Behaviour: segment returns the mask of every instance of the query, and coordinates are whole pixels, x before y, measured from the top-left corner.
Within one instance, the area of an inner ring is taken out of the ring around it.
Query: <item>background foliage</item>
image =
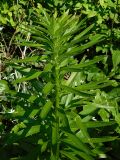
[[[1,58],[0,69],[1,74],[0,87],[0,151],[1,159],[7,160],[10,159],[23,159],[37,160],[41,159],[48,160],[67,159],[76,160],[83,159],[87,160],[102,159],[110,160],[114,159],[119,160],[120,155],[119,150],[120,144],[119,140],[120,128],[120,115],[119,111],[120,101],[120,50],[119,46],[120,38],[120,0],[98,0],[93,2],[92,0],[70,0],[66,1],[62,0],[32,0],[28,1],[24,0],[15,0],[5,1],[0,1],[0,54]]]

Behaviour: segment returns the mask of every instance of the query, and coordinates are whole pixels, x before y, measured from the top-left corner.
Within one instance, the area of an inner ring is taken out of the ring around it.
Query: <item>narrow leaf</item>
[[[67,143],[73,144],[78,148],[88,154],[91,154],[91,152],[87,146],[74,134],[66,132],[65,132],[68,137],[68,140],[71,140],[66,142],[69,142]]]
[[[43,91],[43,93],[46,95],[48,95],[51,91],[54,85],[50,82],[49,82],[44,86]]]
[[[68,94],[69,93],[73,93],[79,95],[83,97],[90,97],[92,95],[90,93],[84,92],[83,92],[79,90],[74,87],[70,87],[63,85],[62,84],[63,91]]]
[[[95,37],[89,42],[79,47],[74,47],[66,53],[66,55],[73,56],[77,55],[81,53],[86,49],[91,47],[97,43],[102,41],[104,36],[102,35],[95,35],[97,36],[93,36]]]
[[[50,110],[52,106],[52,102],[49,100],[50,101],[46,101],[48,102],[44,105],[40,114],[41,119],[45,119]]]
[[[65,151],[60,151],[60,153],[64,155],[70,159],[73,160],[79,160],[76,156],[75,158],[75,154]]]
[[[28,74],[28,75],[19,79],[17,79],[11,83],[15,84],[20,83],[27,81],[29,81],[33,79],[38,78],[41,74],[43,72],[35,71]]]
[[[34,56],[32,57],[25,57],[27,58],[16,60],[18,59],[12,59],[11,61],[7,61],[5,62],[10,64],[13,63],[13,64],[16,63],[20,63],[33,62],[39,61],[41,58],[40,56]]]
[[[81,71],[81,69],[85,67],[89,67],[89,66],[94,64],[104,59],[106,57],[104,56],[97,56],[99,57],[95,57],[94,59],[87,62],[84,62],[83,64],[83,62],[79,64],[73,66],[63,67],[60,69],[63,70],[75,72],[77,72]]]
[[[76,123],[78,127],[82,132],[85,137],[88,141],[89,145],[90,144],[93,148],[94,146],[92,142],[88,132],[87,133],[87,129],[85,125],[84,125],[80,116],[77,116],[75,119]]]
[[[90,121],[88,122],[83,122],[84,125],[88,128],[93,128],[104,127],[114,125],[117,123],[114,121],[105,122],[101,121]]]
[[[107,136],[105,137],[95,138],[91,138],[92,142],[95,143],[102,143],[116,140],[118,137]],[[82,140],[86,143],[88,143],[88,140],[86,139]]]
[[[83,152],[78,151],[73,149],[74,150],[74,154],[75,153],[81,157],[85,160],[94,160],[94,158],[93,158],[89,155]]]
[[[74,44],[80,41],[81,38],[87,33],[94,27],[94,24],[93,24],[88,27],[75,37],[71,43]]]

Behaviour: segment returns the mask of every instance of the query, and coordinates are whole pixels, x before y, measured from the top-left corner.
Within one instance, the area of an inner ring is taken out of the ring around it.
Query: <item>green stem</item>
[[[59,70],[57,66],[55,68],[55,85],[56,95],[55,110],[55,118],[56,122],[55,126],[56,130],[56,155],[55,153],[56,157],[56,160],[60,159],[59,158],[59,114],[58,116],[59,102],[60,101],[59,98],[60,98],[59,95],[60,88],[59,79]]]

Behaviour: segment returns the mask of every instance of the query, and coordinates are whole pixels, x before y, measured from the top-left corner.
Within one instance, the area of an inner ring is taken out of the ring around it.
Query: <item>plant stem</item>
[[[56,126],[56,160],[60,159],[59,158],[59,114],[58,116],[59,102],[60,100],[58,99],[60,98],[59,95],[60,88],[59,81],[59,70],[57,65],[55,68],[55,83],[56,97],[55,108],[55,112]]]

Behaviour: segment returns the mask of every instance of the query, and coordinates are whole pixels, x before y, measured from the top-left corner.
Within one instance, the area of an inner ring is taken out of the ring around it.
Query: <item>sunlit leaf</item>
[[[50,110],[52,106],[52,102],[50,101],[51,100],[47,101],[45,105],[44,105],[40,114],[41,119],[45,119]]]

